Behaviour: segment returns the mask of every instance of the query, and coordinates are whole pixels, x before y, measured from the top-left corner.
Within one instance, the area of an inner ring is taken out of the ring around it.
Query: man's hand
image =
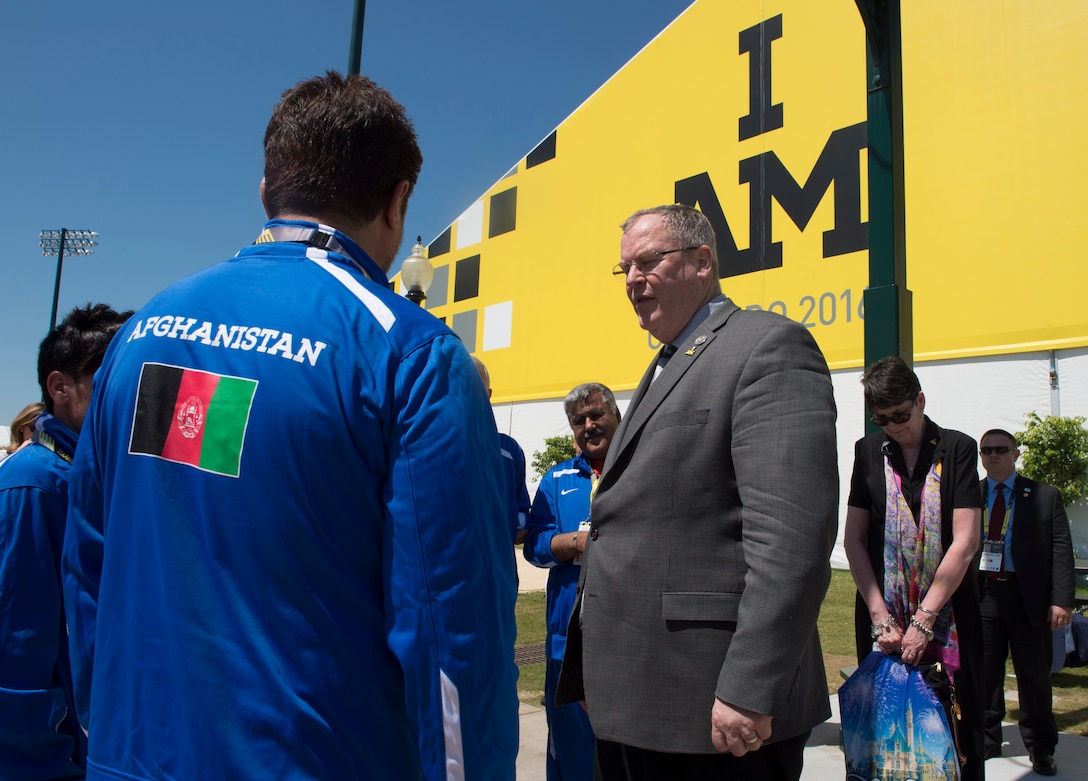
[[[738,757],[761,747],[764,741],[770,738],[772,717],[732,706],[716,698],[712,710],[712,743],[718,752],[728,752]]]
[[[1060,629],[1070,624],[1072,616],[1072,610],[1061,606],[1051,605],[1049,611],[1048,617],[1050,628],[1054,630]]]

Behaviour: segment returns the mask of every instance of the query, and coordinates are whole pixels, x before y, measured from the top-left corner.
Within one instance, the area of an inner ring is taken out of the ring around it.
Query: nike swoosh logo
[[[566,495],[572,492],[579,490],[578,488],[575,488],[571,489],[561,490],[561,495]]]

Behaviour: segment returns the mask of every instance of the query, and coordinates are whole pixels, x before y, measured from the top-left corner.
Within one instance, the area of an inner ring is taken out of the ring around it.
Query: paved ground
[[[843,755],[839,746],[840,732],[837,697],[832,696],[831,701],[833,713],[831,720],[815,729],[805,750],[805,765],[801,781],[830,781],[843,778],[845,774]],[[545,764],[547,740],[546,716],[543,707],[521,703],[519,714],[521,733],[521,746],[517,762],[517,781],[546,781]],[[1033,773],[1016,725],[1006,724],[1003,729],[1005,744],[1002,757],[986,761],[986,781],[1032,781],[1043,778]],[[1088,777],[1088,737],[1062,734],[1055,756],[1058,766],[1057,781],[1081,781]],[[526,563],[518,550],[517,554],[519,575],[519,591],[543,590],[548,572]]]
[[[517,565],[519,584],[519,592],[536,591],[543,591],[546,585],[548,569],[537,567],[526,561],[520,548],[515,548],[514,552]]]
[[[844,778],[845,773],[843,755],[839,745],[840,725],[836,698],[832,697],[833,718],[815,729],[806,747],[802,781],[831,781]],[[531,706],[523,703],[520,710],[521,747],[517,762],[517,781],[546,781],[545,758],[547,735],[546,716],[542,707]],[[986,761],[986,781],[1032,781],[1043,778],[1034,774],[1015,725],[1006,724],[1003,731],[1006,742],[1003,757]],[[1058,766],[1057,781],[1081,781],[1088,776],[1088,737],[1062,734],[1055,756]]]

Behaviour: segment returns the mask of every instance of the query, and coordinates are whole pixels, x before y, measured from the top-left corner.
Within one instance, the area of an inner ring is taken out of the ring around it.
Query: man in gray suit
[[[830,579],[829,556],[835,540],[838,485],[834,399],[826,362],[807,329],[773,313],[741,310],[721,293],[714,232],[705,216],[690,207],[675,204],[636,212],[622,225],[621,260],[613,272],[623,278],[640,326],[664,345],[642,379],[609,451],[592,507],[592,522],[580,593],[570,627],[560,695],[585,699],[597,742],[603,779],[799,779],[805,742],[811,729],[831,715],[816,622]]]

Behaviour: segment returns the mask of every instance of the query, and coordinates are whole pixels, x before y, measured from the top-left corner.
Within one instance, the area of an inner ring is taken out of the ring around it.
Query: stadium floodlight
[[[57,266],[52,307],[50,330],[55,329],[63,260],[65,254],[79,256],[87,256],[93,254],[94,249],[98,244],[97,240],[99,233],[89,230],[74,230],[62,228],[58,230],[43,230],[40,234],[40,244],[44,257],[57,256]]]
[[[355,0],[351,37],[349,44],[349,54],[348,75],[360,75],[361,53],[365,13],[366,4],[365,0]]]

